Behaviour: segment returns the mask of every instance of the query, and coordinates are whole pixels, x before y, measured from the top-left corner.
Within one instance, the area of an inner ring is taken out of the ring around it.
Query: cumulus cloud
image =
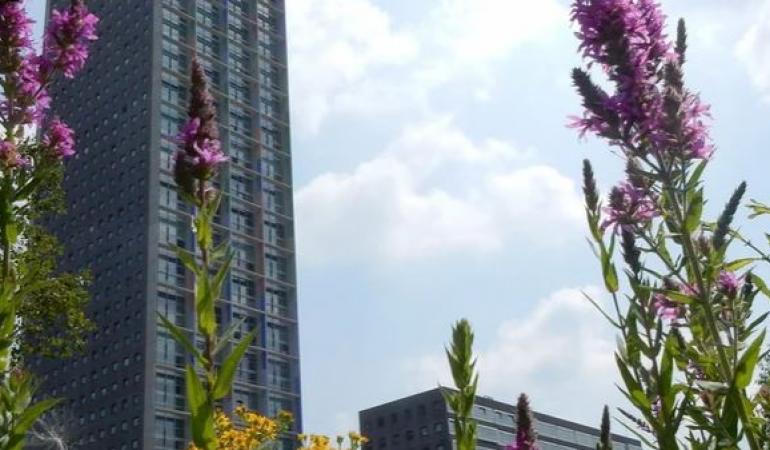
[[[595,426],[603,404],[622,406],[624,401],[613,384],[617,378],[613,357],[615,337],[612,329],[583,296],[583,292],[601,301],[602,296],[598,288],[587,287],[582,289],[562,289],[539,301],[531,311],[504,322],[497,331],[495,339],[487,346],[477,349],[480,378],[479,394],[492,396],[502,401],[513,402],[520,392],[526,392],[532,397],[534,409],[557,414],[562,417]],[[415,391],[435,387],[438,382],[443,385],[453,385],[444,354],[433,354],[408,359],[403,366],[404,380],[411,380],[408,389]],[[486,332],[476,329],[477,337]]]
[[[532,163],[532,151],[520,151],[508,143],[492,139],[476,143],[455,127],[451,119],[443,117],[407,127],[400,136],[373,158],[360,164],[350,172],[332,172],[321,174],[299,189],[296,195],[296,212],[300,226],[298,230],[303,262],[318,263],[333,260],[357,261],[372,258],[393,261],[424,258],[461,252],[476,254],[497,251],[510,242],[561,243],[564,227],[577,229],[582,220],[582,201],[573,182],[553,168],[545,165]]]
[[[765,1],[761,8],[757,8],[758,13],[754,22],[743,35],[736,47],[736,55],[746,68],[749,76],[755,86],[767,96],[770,96],[770,1]]]
[[[395,25],[390,15],[370,0],[294,0],[288,5],[289,51],[292,68],[291,84],[295,124],[301,132],[317,133],[327,116],[334,113],[368,114],[428,108],[428,98],[434,89],[453,80],[474,76],[482,83],[490,81],[489,65],[504,58],[514,48],[545,35],[565,23],[566,13],[556,0],[438,0],[425,16],[418,18],[411,27]],[[477,87],[476,94],[485,92],[484,87]]]

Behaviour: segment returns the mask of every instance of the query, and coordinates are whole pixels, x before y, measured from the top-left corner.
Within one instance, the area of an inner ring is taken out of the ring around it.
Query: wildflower
[[[31,48],[32,44],[31,34],[32,32],[31,27],[33,22],[26,13],[21,0],[8,0],[0,4],[0,40],[3,48],[7,53],[0,55],[0,72],[9,73],[17,69],[19,64],[22,52]]]
[[[175,156],[175,180],[182,190],[191,195],[195,194],[195,185],[196,181],[200,183],[210,179],[216,172],[217,167],[228,160],[221,149],[215,116],[214,100],[208,89],[203,69],[197,61],[193,60],[191,95],[191,100],[188,112],[189,119],[180,133],[178,137],[181,148]]]
[[[735,272],[726,271],[722,270],[718,277],[717,284],[719,292],[720,292],[729,298],[735,298],[742,283],[742,279],[736,276]]]
[[[604,211],[607,216],[601,226],[604,231],[610,226],[614,226],[615,230],[629,230],[635,227],[644,225],[659,214],[656,204],[650,195],[645,189],[637,187],[628,182],[624,182],[613,188],[609,197],[609,206],[604,208]]]
[[[583,57],[602,66],[615,87],[615,93],[608,94],[590,80],[589,74],[579,69],[573,70],[573,81],[583,99],[584,113],[570,125],[579,129],[581,135],[590,132],[609,139],[612,144],[623,146],[628,153],[644,153],[651,151],[659,156],[675,149],[680,156],[689,159],[708,159],[714,151],[705,122],[709,108],[701,102],[698,96],[684,89],[681,72],[682,56],[677,53],[685,50],[677,46],[676,52],[664,33],[665,18],[656,0],[574,0],[571,17],[578,27],[578,36]]]
[[[55,118],[50,124],[46,132],[42,139],[42,143],[47,147],[59,158],[63,158],[71,156],[75,154],[75,146],[74,133],[72,129],[58,118]]]
[[[44,46],[42,62],[43,68],[47,70],[56,69],[61,70],[66,78],[73,78],[75,74],[83,68],[88,57],[88,47],[91,42],[97,40],[96,29],[99,19],[87,9],[82,0],[73,0],[69,9],[64,11],[54,9],[51,14],[51,18],[44,39]]]
[[[18,152],[17,147],[13,142],[5,141],[0,141],[0,163],[5,167],[13,168],[14,167],[23,167],[29,165],[29,160]]]
[[[620,121],[620,129],[636,129],[643,135],[655,135],[663,118],[663,100],[656,85],[658,73],[665,59],[672,54],[672,49],[663,32],[665,18],[656,3],[651,0],[577,0],[573,4],[571,18],[578,26],[577,36],[581,41],[580,48],[584,57],[600,63],[616,86],[616,93],[606,98],[603,106],[616,114]],[[586,131],[606,134],[604,119],[587,109],[583,121],[575,124]]]
[[[681,305],[673,301],[665,295],[661,293],[656,293],[653,297],[653,308],[657,315],[662,319],[670,321],[677,319],[682,315],[682,309]]]
[[[516,439],[514,443],[506,446],[504,450],[538,450],[537,438],[534,426],[532,414],[526,394],[521,394],[517,402],[517,426]]]

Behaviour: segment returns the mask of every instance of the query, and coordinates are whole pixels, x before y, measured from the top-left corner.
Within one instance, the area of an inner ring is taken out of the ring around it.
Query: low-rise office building
[[[362,434],[370,438],[364,450],[454,450],[454,415],[445,400],[440,387],[364,410],[359,413],[359,424]],[[516,406],[479,395],[473,408],[473,417],[477,422],[477,449],[482,450],[499,450],[515,441]],[[535,425],[541,450],[552,450],[571,449],[594,450],[599,438],[599,429],[549,415],[534,412]],[[614,450],[641,450],[641,441],[613,434]]]

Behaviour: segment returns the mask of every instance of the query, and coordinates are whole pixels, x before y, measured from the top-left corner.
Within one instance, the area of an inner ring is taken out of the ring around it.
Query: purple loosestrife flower
[[[49,125],[47,130],[42,139],[42,143],[51,150],[54,155],[59,158],[64,158],[69,157],[75,154],[75,146],[74,133],[72,129],[58,118],[55,118]]]
[[[742,278],[737,276],[734,272],[726,271],[722,270],[719,275],[717,282],[718,290],[723,294],[729,298],[735,298],[742,284]]]
[[[44,72],[54,69],[58,69],[62,71],[65,77],[72,79],[83,67],[87,59],[89,43],[97,39],[96,29],[99,19],[87,9],[82,0],[73,0],[69,9],[64,11],[54,9],[51,14],[51,19],[48,25],[44,39],[44,46],[43,57],[40,65]]]
[[[24,51],[30,49],[32,45],[31,32],[31,26],[33,22],[26,13],[21,0],[6,0],[0,2],[0,72],[5,73],[9,73],[17,69]]]
[[[708,133],[708,129],[704,123],[704,118],[710,117],[710,107],[701,103],[700,98],[696,95],[687,93],[681,106],[682,134],[681,138],[686,157],[697,159],[709,159],[713,153],[714,148]]]
[[[517,402],[517,426],[516,439],[514,443],[506,446],[504,450],[539,450],[537,443],[537,436],[534,427],[534,422],[529,404],[528,398],[525,394],[521,394]]]
[[[7,141],[0,141],[0,164],[5,167],[10,168],[27,166],[29,163],[28,159],[19,154],[17,148],[14,143]]]
[[[208,89],[204,70],[198,61],[194,58],[191,79],[191,100],[188,112],[189,119],[177,138],[181,147],[175,156],[175,180],[182,190],[190,195],[194,195],[196,190],[195,182],[203,183],[215,175],[218,166],[228,160],[222,151],[215,117],[214,99]]]
[[[637,187],[626,181],[613,188],[609,197],[609,205],[603,209],[607,217],[602,223],[601,227],[604,231],[612,225],[616,232],[624,229],[631,230],[637,226],[643,226],[653,218],[659,215],[656,203],[650,195],[647,190]]]
[[[577,36],[581,40],[580,49],[584,57],[601,65],[616,88],[615,94],[606,98],[604,107],[617,114],[620,120],[619,127],[625,133],[634,130],[638,133],[633,143],[638,145],[644,136],[655,139],[663,119],[663,99],[657,86],[662,65],[674,53],[663,31],[665,19],[658,4],[651,0],[576,0],[573,4],[571,18],[578,26]],[[582,130],[602,134],[608,125],[603,118],[588,110],[574,125]]]
[[[681,317],[683,311],[681,305],[680,305],[673,301],[665,295],[661,293],[656,293],[653,297],[653,308],[656,313],[661,319],[671,321],[675,320]]]

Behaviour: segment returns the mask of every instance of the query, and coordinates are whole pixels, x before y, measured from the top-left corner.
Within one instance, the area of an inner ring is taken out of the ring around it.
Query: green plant
[[[471,418],[478,382],[478,375],[475,370],[476,360],[473,355],[473,348],[474,335],[470,324],[465,318],[453,325],[451,346],[446,349],[446,353],[456,390],[442,390],[444,397],[455,415],[454,427],[458,450],[474,450],[476,446],[476,422]]]
[[[178,259],[195,275],[195,289],[194,298],[197,331],[203,339],[203,348],[199,351],[183,330],[160,314],[160,320],[173,337],[194,359],[201,374],[196,371],[196,366],[187,365],[185,377],[188,406],[191,417],[192,438],[195,447],[201,450],[216,450],[218,446],[216,423],[216,402],[229,395],[238,364],[254,338],[256,332],[249,333],[231,348],[231,341],[242,323],[234,323],[220,335],[216,321],[215,306],[229,271],[233,255],[227,243],[215,246],[212,227],[221,199],[221,193],[211,185],[210,180],[216,175],[218,166],[227,159],[222,153],[218,139],[213,99],[208,90],[204,72],[199,63],[193,60],[189,121],[180,135],[182,146],[175,159],[175,178],[181,195],[196,208],[193,226],[195,240],[200,257],[184,249],[177,249]]]

